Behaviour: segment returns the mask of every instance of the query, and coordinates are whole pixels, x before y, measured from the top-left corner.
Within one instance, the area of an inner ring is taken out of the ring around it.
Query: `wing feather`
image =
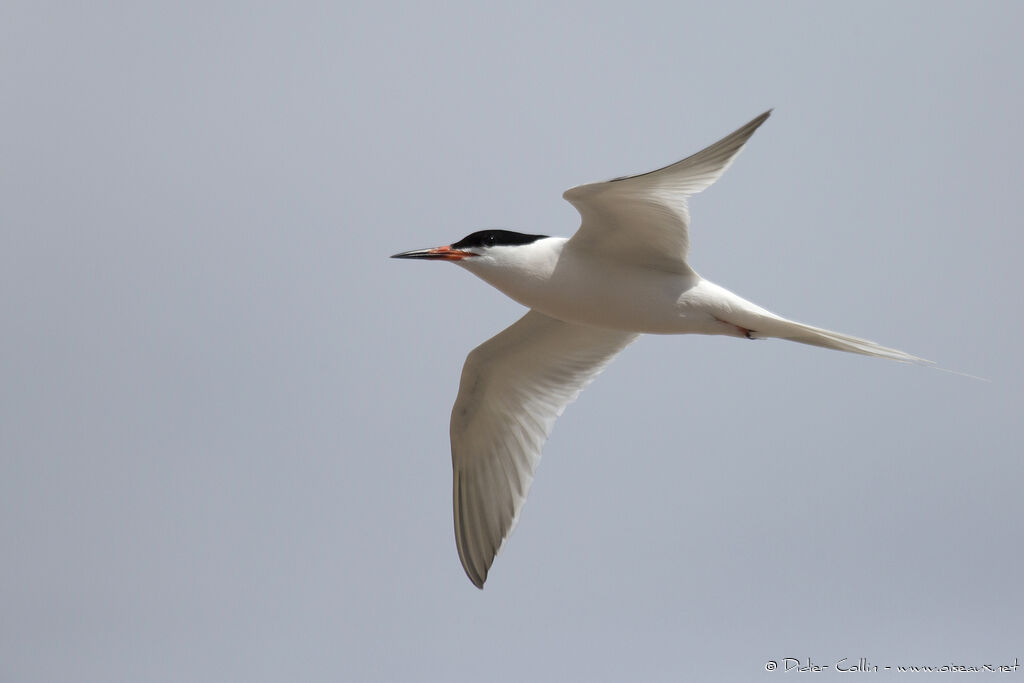
[[[471,352],[466,359],[451,419],[454,524],[457,549],[466,574],[475,585],[482,588],[493,560],[516,525],[541,455],[541,449],[560,413],[602,369],[638,335],[631,333],[566,323],[532,310],[515,323]]]
[[[707,188],[723,174],[755,131],[769,116],[772,111],[767,111],[732,133],[699,152],[678,162],[647,173],[579,186],[567,190],[563,195],[582,215],[581,227],[569,242],[577,247],[614,254],[615,259],[632,261],[672,272],[689,273],[690,269],[686,261],[689,248],[689,215],[687,198]]]

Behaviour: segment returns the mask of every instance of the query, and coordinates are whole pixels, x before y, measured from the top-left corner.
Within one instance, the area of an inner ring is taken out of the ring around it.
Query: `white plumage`
[[[753,338],[779,338],[838,350],[908,362],[928,363],[920,358],[866,340],[784,319],[699,276],[687,263],[690,221],[687,198],[715,183],[770,112],[766,112],[733,133],[689,158],[649,173],[574,187],[562,195],[581,213],[582,224],[573,238],[549,237],[494,230],[477,232],[449,246],[404,252],[394,257],[454,261],[530,309],[519,321],[474,349],[467,357],[451,419],[455,537],[460,558],[470,580],[481,589],[493,561],[516,524],[547,437],[561,412],[603,368],[641,333],[672,334],[717,334]]]

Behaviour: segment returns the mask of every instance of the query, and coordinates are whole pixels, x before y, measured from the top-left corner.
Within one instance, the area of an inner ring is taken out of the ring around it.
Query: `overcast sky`
[[[1024,14],[1021,3],[506,3],[46,3],[5,1],[0,24],[0,682],[778,680],[790,658],[838,666],[996,666],[1024,660],[1021,300]],[[645,337],[626,350],[556,424],[519,525],[480,592],[465,578],[453,543],[448,418],[465,354],[523,314],[520,306],[455,266],[388,260],[397,251],[446,244],[485,226],[569,236],[579,217],[560,193],[572,185],[652,169],[697,151],[772,106],[776,110],[721,181],[692,201],[692,265],[705,276],[786,317],[873,339],[992,382],[788,343],[704,337]],[[873,680],[908,680],[884,669]]]

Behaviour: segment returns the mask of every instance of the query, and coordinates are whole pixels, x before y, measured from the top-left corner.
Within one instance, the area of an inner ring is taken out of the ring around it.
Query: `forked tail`
[[[871,341],[845,334],[779,318],[775,320],[767,321],[756,329],[755,336],[780,338],[805,344],[881,358],[924,365],[934,365],[933,361],[927,360],[896,349],[883,346]]]

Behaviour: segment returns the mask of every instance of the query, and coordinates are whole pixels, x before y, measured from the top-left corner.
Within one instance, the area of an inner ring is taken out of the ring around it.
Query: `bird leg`
[[[756,339],[761,338],[756,332],[750,329],[742,327],[721,319],[716,316],[711,316],[718,322],[729,329],[724,333],[730,336],[743,337],[750,339]]]

